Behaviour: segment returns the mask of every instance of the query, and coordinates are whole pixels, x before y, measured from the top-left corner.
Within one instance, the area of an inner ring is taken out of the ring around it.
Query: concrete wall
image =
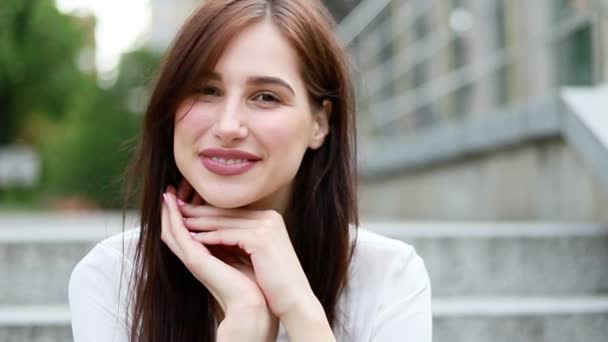
[[[407,172],[395,177],[362,181],[359,189],[361,216],[365,218],[376,218],[418,220],[512,220],[579,221],[608,222],[608,186],[600,181],[589,168],[565,143],[561,138],[551,138],[493,152],[489,154],[470,157],[428,168]]]

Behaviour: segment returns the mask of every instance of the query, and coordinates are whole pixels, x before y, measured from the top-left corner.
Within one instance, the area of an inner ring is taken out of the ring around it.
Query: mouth
[[[207,148],[200,152],[199,157],[200,157],[205,168],[212,173],[222,176],[235,176],[243,174],[252,169],[261,159],[260,157],[250,152],[242,150],[236,149]]]
[[[200,157],[205,168],[209,171],[215,174],[222,176],[235,176],[243,174],[247,172],[253,168],[260,160],[240,159],[228,159],[217,157],[206,157],[201,155]]]

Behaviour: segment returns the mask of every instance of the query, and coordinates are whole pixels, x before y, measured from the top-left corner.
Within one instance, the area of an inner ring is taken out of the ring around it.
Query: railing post
[[[594,12],[596,16],[594,26],[594,59],[597,81],[597,83],[603,83],[608,82],[608,0],[595,0]]]

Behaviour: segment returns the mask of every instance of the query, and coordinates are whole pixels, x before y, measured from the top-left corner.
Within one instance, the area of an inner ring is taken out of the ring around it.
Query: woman
[[[133,174],[141,192],[140,227],[102,241],[75,267],[70,280],[69,293],[75,341],[273,341],[431,341],[430,283],[423,262],[409,245],[357,228],[355,114],[347,58],[332,31],[332,19],[320,2],[307,0],[208,0],[186,23],[170,48],[149,104]],[[132,275],[132,282],[123,282],[123,275]]]

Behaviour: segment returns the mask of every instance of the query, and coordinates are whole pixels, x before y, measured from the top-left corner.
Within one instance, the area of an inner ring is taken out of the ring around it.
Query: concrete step
[[[70,323],[70,314],[68,306],[64,305],[57,306],[4,306],[0,307],[0,341],[7,342],[69,342],[73,341]]]
[[[434,342],[570,342],[574,341],[603,342],[608,334],[608,296],[600,297],[527,297],[465,297],[437,298],[433,299],[434,323]],[[63,342],[72,341],[68,306],[26,306],[8,307],[0,307],[0,341]]]
[[[28,305],[67,304],[67,287],[70,274],[77,262],[99,241],[122,230],[122,215],[114,213],[91,215],[64,215],[35,213],[9,214],[3,213],[0,217],[0,267],[3,275],[0,279],[0,305]],[[129,224],[134,218],[129,217],[125,230],[130,228]]]
[[[541,297],[473,297],[443,298],[433,301],[434,318],[433,323],[433,341],[440,342],[569,342],[577,341],[594,342],[604,342],[608,336],[608,296],[597,296],[595,297],[557,297],[553,298]]]
[[[425,261],[431,278],[434,296],[509,296],[584,295],[608,293],[608,272],[604,271],[608,265],[608,227],[594,224],[482,223],[469,224],[439,223],[403,223],[370,222],[361,224],[365,228],[406,241],[414,246]],[[67,284],[72,268],[96,243],[106,237],[121,231],[122,224],[120,213],[109,213],[95,216],[69,216],[36,214],[0,216],[0,268],[5,276],[0,277],[0,303],[7,305],[67,304]],[[134,218],[130,215],[124,229],[133,227]]]
[[[608,294],[608,225],[567,223],[435,223],[369,222],[362,225],[376,232],[402,240],[413,245],[425,261],[431,280],[434,295],[443,296],[515,296]]]

